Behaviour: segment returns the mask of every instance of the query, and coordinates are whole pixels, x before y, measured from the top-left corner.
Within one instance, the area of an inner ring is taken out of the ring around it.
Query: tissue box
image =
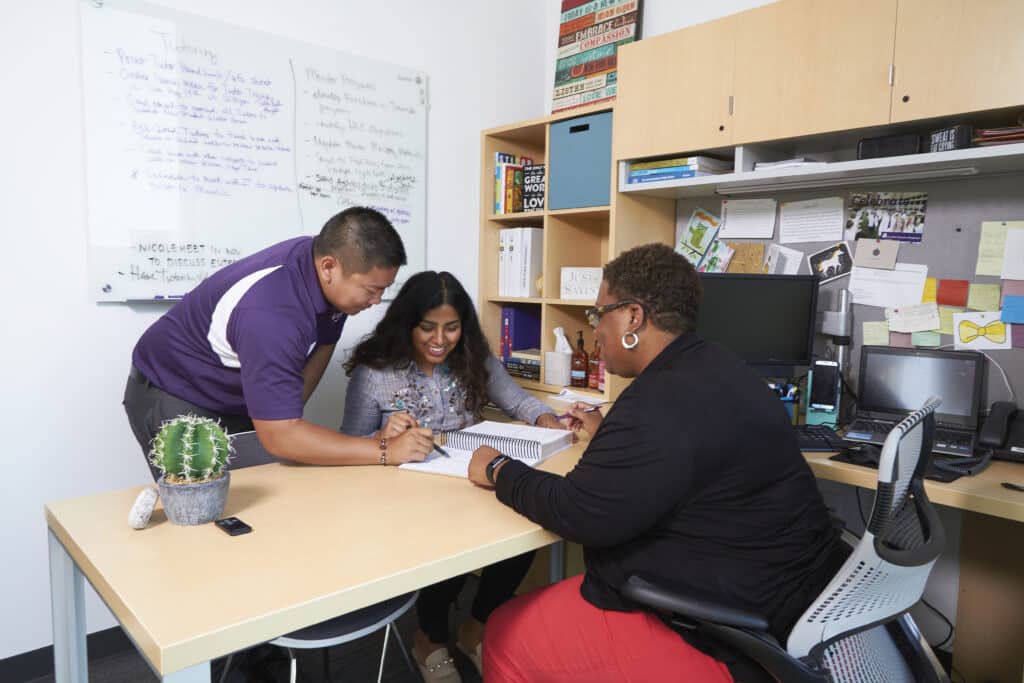
[[[560,298],[564,300],[592,300],[596,299],[602,277],[602,267],[561,267]]]

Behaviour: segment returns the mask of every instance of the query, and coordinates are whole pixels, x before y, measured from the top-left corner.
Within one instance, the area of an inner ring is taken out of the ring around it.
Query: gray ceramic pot
[[[221,478],[207,482],[188,484],[167,484],[162,476],[158,482],[160,495],[167,518],[172,523],[178,525],[198,525],[211,522],[220,517],[225,507],[230,477],[229,472],[225,472]]]

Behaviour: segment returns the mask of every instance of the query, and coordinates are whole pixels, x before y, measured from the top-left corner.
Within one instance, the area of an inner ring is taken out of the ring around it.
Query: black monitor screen
[[[859,380],[860,394],[857,410],[886,414],[906,414],[921,407],[930,396],[939,396],[943,402],[936,411],[937,420],[972,427],[976,425],[981,389],[983,356],[973,352],[928,350],[865,346],[862,350],[861,368]]]
[[[701,274],[703,294],[696,330],[700,336],[729,348],[749,364],[761,366],[786,365],[810,365],[815,324],[818,283],[814,276],[792,275],[759,275]]]

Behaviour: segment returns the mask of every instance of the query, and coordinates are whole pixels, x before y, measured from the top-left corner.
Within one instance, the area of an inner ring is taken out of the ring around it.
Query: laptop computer
[[[973,456],[979,417],[979,410],[985,366],[983,355],[969,351],[949,351],[873,346],[864,346],[861,351],[859,381],[860,396],[855,417],[844,433],[845,440],[882,444],[894,425],[912,411],[919,408],[929,396],[940,396],[943,401],[936,412],[936,430],[933,453],[965,457]]]

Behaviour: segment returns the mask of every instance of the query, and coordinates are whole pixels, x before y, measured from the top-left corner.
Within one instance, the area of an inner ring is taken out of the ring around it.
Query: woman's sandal
[[[427,656],[424,663],[416,662],[425,683],[461,683],[461,678],[446,647],[442,647]]]

